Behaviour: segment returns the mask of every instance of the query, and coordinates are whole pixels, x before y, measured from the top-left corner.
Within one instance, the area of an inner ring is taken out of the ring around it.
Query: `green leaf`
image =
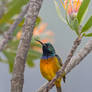
[[[85,34],[85,37],[92,37],[92,33],[87,33],[89,34]]]
[[[8,46],[5,48],[10,48],[11,52],[12,51],[14,50],[15,52],[17,48],[19,43],[19,40],[11,40],[13,41],[9,41]]]
[[[9,66],[9,72],[11,73],[13,69],[14,61],[14,59],[16,55],[16,53],[12,53],[14,52],[4,50],[3,52],[7,58],[7,59]]]
[[[76,18],[72,19],[69,21],[72,29],[76,32],[77,35],[79,35],[79,26],[78,19],[75,17]]]
[[[6,60],[4,60],[0,58],[0,62],[7,64],[8,64],[8,61]]]
[[[55,8],[56,6],[56,11],[60,19],[61,19],[65,24],[66,22],[63,16],[62,15],[58,4],[57,1],[54,0]]]
[[[29,52],[31,59],[39,59],[41,57],[41,53],[33,50],[31,49],[30,48]]]
[[[13,36],[16,36],[19,31],[22,30],[20,26],[17,26],[17,27],[13,33]]]
[[[35,25],[36,28],[40,23],[42,21],[40,17],[37,17]]]
[[[81,33],[86,32],[92,27],[92,16],[91,16],[83,27]]]
[[[26,64],[30,67],[34,67],[35,65],[34,61],[29,58],[28,58],[26,63],[28,63]]]
[[[34,67],[35,66],[34,62],[35,60],[40,58],[41,54],[41,53],[38,52],[31,49],[30,49],[28,53],[27,60],[27,65],[30,67]]]
[[[80,24],[86,11],[90,2],[90,0],[83,0],[83,1],[79,9],[77,16],[79,24]]]
[[[1,36],[7,29],[8,31],[8,27],[4,24],[6,23],[2,23],[1,25],[0,23],[0,32]]]
[[[14,15],[18,14],[21,10],[22,6],[26,4],[29,0],[21,0],[23,1],[19,0],[12,0],[12,1],[9,5],[8,12],[4,14],[5,15],[1,18],[3,19],[0,19],[0,23],[4,23],[9,21],[9,19],[11,19]]]
[[[13,71],[14,62],[10,61],[9,64],[9,72],[12,73]]]
[[[69,22],[67,15],[67,12],[65,18],[68,25],[72,30],[72,27],[70,23]]]

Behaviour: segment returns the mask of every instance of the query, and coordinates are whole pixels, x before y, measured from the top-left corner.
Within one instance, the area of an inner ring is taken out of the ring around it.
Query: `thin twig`
[[[92,40],[89,40],[82,49],[78,52],[76,56],[73,56],[73,57],[70,61],[65,70],[66,74],[68,73],[80,63],[92,50]]]
[[[47,82],[43,84],[37,91],[38,92],[43,92],[44,90],[47,86],[49,82]]]
[[[27,12],[28,8],[29,5],[28,4],[25,8],[24,10],[23,8],[23,10],[15,21],[10,27],[8,31],[4,33],[4,37],[3,38],[0,42],[0,51],[2,51],[7,43],[9,43],[7,42],[13,38],[12,36],[14,31],[18,25],[22,20]]]
[[[71,72],[71,70],[77,66],[79,63],[80,65],[80,61],[81,63],[83,59],[91,52],[92,52],[92,40],[91,40],[89,41],[85,44],[85,46],[76,54],[78,55],[73,56],[65,69],[66,74],[69,74],[67,73]],[[44,90],[47,86],[48,83],[46,83],[46,84],[42,86],[42,87],[37,90],[37,92],[44,92]]]

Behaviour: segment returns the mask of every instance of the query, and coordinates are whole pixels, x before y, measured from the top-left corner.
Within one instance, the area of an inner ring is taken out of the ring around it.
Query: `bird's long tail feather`
[[[61,87],[57,87],[56,85],[57,92],[62,92],[62,88]]]

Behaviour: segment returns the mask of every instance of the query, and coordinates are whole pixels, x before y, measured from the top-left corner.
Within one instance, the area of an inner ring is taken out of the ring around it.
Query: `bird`
[[[44,43],[39,40],[35,40],[37,41],[42,45],[42,49],[43,53],[42,51],[42,56],[40,60],[40,71],[43,77],[49,81],[49,82],[54,78],[58,71],[62,66],[63,64],[61,59],[58,54],[56,54],[55,50],[52,44],[49,42]],[[61,81],[62,79],[60,78],[56,80],[55,84],[56,86],[57,92],[62,92],[61,85]],[[63,79],[64,83],[66,78],[64,74]]]

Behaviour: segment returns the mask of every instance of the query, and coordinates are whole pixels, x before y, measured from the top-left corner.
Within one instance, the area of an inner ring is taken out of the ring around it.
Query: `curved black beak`
[[[45,44],[43,43],[39,40],[35,40],[38,42],[43,46]]]

